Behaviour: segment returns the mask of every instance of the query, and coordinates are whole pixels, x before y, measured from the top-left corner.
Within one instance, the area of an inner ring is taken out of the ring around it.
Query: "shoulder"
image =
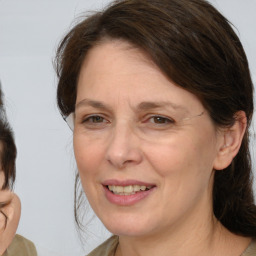
[[[16,234],[11,244],[7,249],[3,256],[12,256],[16,255],[23,256],[37,256],[37,254],[35,246],[31,241],[21,236]]]
[[[256,256],[256,239],[254,239],[245,251],[241,256]]]
[[[114,254],[118,244],[118,236],[113,236],[111,237],[95,249],[90,253],[86,256],[114,256]]]

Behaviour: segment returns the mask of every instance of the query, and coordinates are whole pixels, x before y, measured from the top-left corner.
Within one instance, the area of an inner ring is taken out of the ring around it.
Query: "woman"
[[[6,118],[2,96],[1,85],[0,87],[0,167],[1,165],[0,172],[0,255],[7,256],[35,256],[37,255],[35,247],[32,242],[19,235],[15,235],[18,225],[21,213],[21,204],[18,196],[12,192],[12,186],[15,180],[15,170],[16,148],[14,140],[12,131]]]
[[[249,147],[249,128],[253,112],[253,87],[245,54],[242,45],[227,20],[208,2],[201,0],[124,0],[115,2],[102,12],[97,13],[80,22],[68,33],[59,46],[56,61],[57,74],[59,79],[57,97],[61,113],[74,128],[74,152],[83,189],[93,210],[113,236],[89,255],[110,255],[121,256],[132,255],[226,255],[256,255],[256,209],[253,198],[251,165]]]

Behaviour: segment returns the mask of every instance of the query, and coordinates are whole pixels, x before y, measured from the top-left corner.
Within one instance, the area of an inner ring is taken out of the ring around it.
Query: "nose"
[[[122,169],[129,165],[135,165],[139,164],[143,160],[143,156],[142,151],[140,147],[140,143],[139,139],[136,135],[132,130],[127,124],[123,124],[115,127],[112,132],[112,135],[109,141],[109,143],[106,154],[106,158],[108,162],[116,168],[121,169]]]

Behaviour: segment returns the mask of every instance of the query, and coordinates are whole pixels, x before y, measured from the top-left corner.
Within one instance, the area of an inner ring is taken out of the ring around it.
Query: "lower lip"
[[[149,190],[137,192],[135,194],[129,195],[120,195],[112,193],[106,186],[103,186],[104,188],[105,193],[106,197],[111,203],[122,206],[130,206],[135,204],[141,201],[150,195],[155,189],[155,187],[154,187]]]

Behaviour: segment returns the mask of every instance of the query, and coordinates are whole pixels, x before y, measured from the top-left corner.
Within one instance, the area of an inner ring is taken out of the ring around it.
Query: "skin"
[[[123,41],[109,41],[92,48],[84,61],[79,75],[75,116],[74,141],[75,156],[84,191],[94,211],[110,232],[119,235],[119,244],[116,255],[191,255],[240,255],[251,240],[230,234],[214,217],[212,206],[212,195],[214,170],[220,170],[228,166],[239,149],[246,125],[246,118],[242,111],[237,114],[241,118],[230,129],[220,129],[215,126],[200,101],[192,94],[176,85],[161,72],[145,53]],[[103,183],[111,179],[119,181],[134,180],[155,185],[155,189],[146,197],[133,205],[122,206],[111,203],[105,196]]]
[[[10,202],[9,204],[2,208],[1,207],[1,211],[8,217],[7,223],[5,228],[5,223],[6,219],[2,213],[0,213],[0,255],[2,255],[11,243],[15,235],[18,225],[21,213],[21,205],[19,197],[15,194],[9,190],[0,190],[0,202]],[[1,188],[4,181],[4,174],[2,170],[0,173],[0,186]]]

